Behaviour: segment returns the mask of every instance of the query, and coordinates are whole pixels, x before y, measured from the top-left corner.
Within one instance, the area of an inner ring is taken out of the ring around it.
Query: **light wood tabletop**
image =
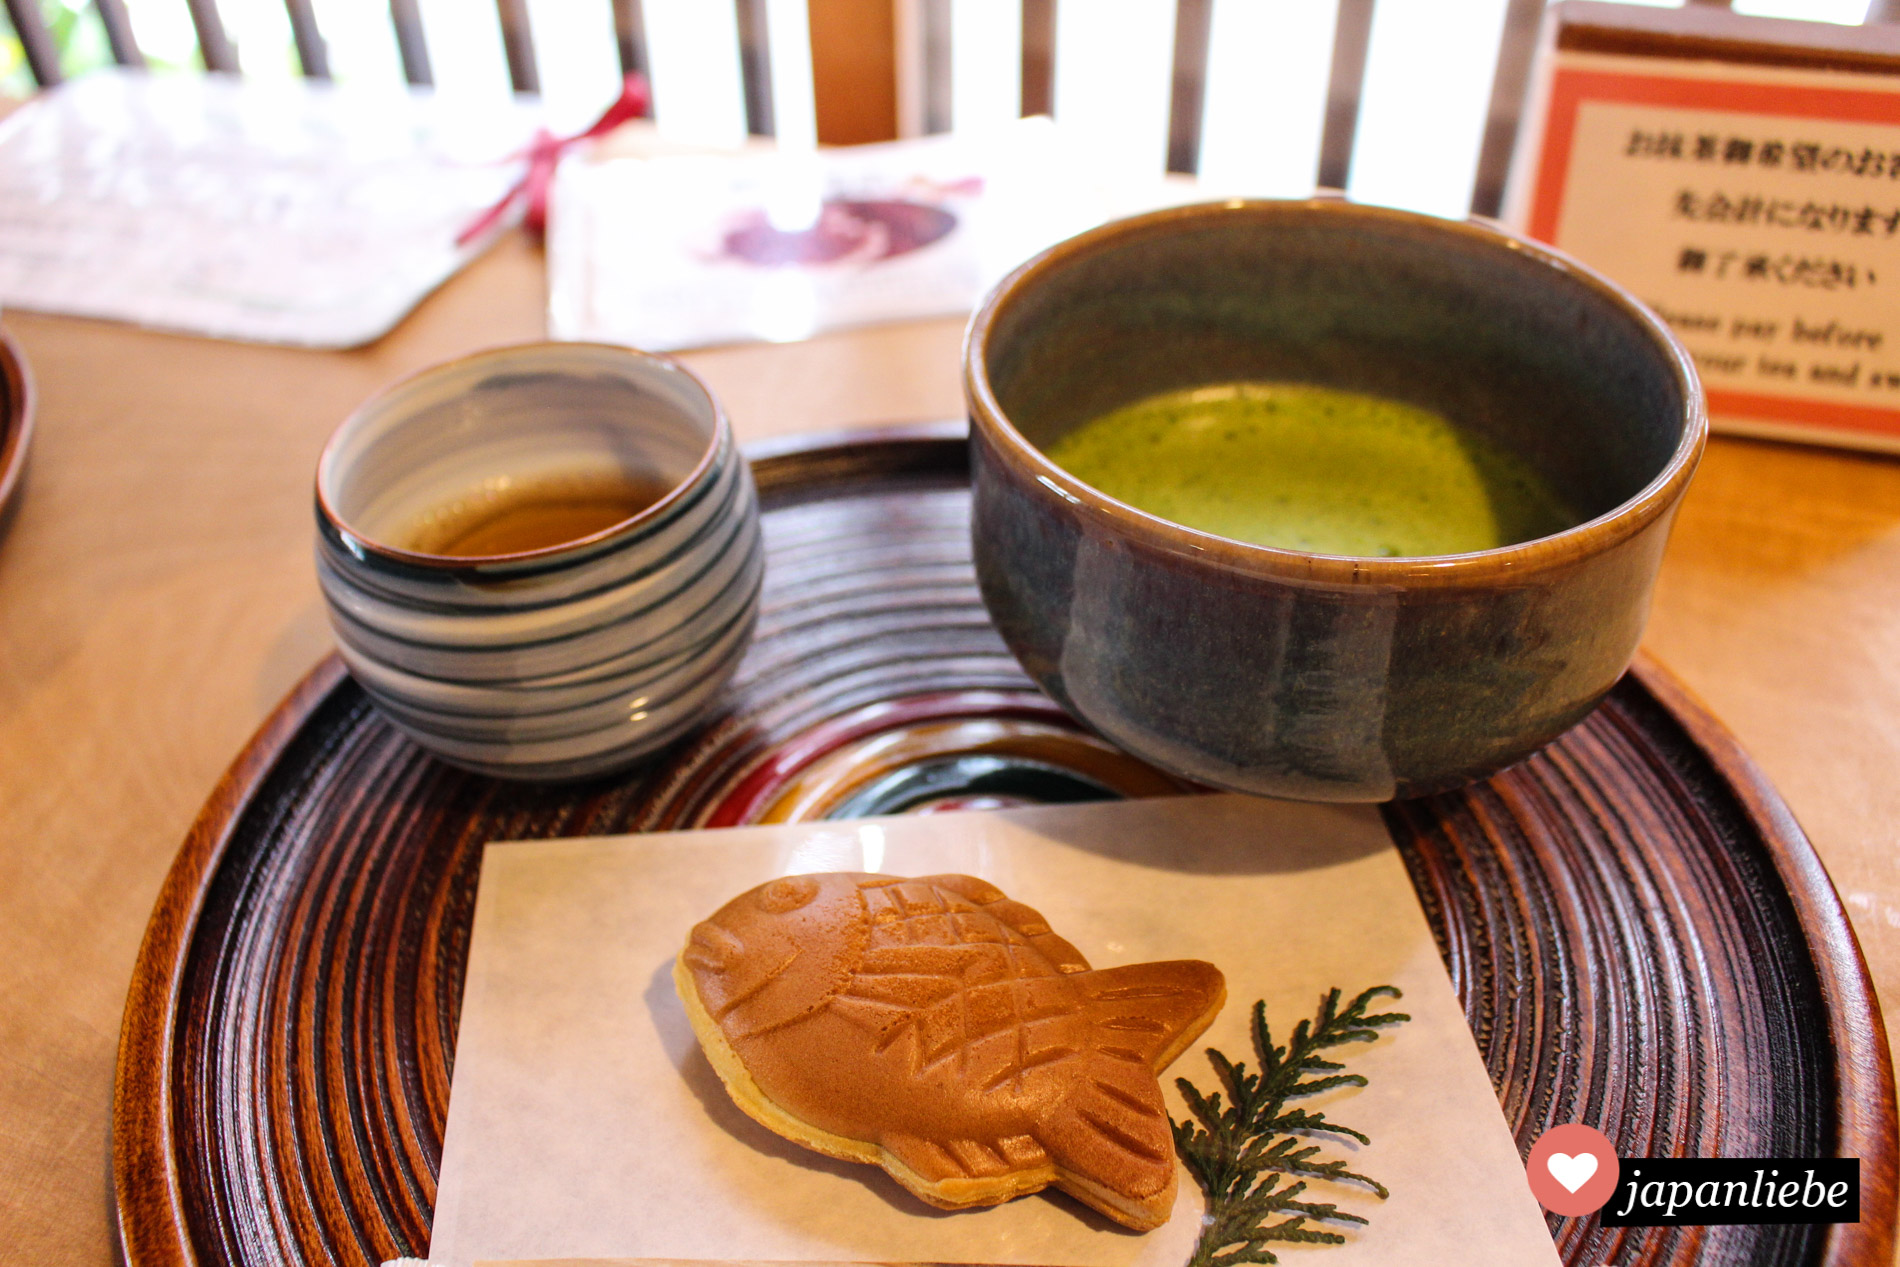
[[[0,533],[0,1263],[103,1264],[113,1258],[109,1128],[116,1040],[135,954],[162,877],[208,791],[258,723],[331,643],[312,570],[311,479],[323,439],[356,404],[391,379],[471,349],[543,336],[545,296],[541,255],[514,235],[433,296],[393,334],[363,351],[328,353],[249,347],[9,311],[2,325],[21,344],[39,390],[38,430],[17,512]],[[1790,802],[1831,872],[1863,945],[1892,1030],[1900,1009],[1900,459],[1733,439],[1714,440],[1676,528],[1656,599],[1647,645],[1733,728]],[[804,343],[715,349],[684,356],[725,402],[742,439],[960,414],[960,321],[941,320],[831,335]]]

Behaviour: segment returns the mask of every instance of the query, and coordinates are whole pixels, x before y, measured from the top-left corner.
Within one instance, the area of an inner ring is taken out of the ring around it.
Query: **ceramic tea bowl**
[[[1317,800],[1376,801],[1437,791],[1488,775],[1536,750],[1585,716],[1625,670],[1638,643],[1670,524],[1706,441],[1706,405],[1689,357],[1663,324],[1622,289],[1564,255],[1489,227],[1322,199],[1304,202],[1234,202],[1170,209],[1104,226],[1051,248],[1006,277],[979,308],[966,337],[963,375],[972,428],[975,560],[984,601],[1006,641],[1035,680],[1074,714],[1123,748],[1177,774],[1233,790]],[[1582,518],[1575,527],[1525,543],[1458,555],[1371,558],[1308,553],[1239,542],[1169,522],[1103,494],[1052,462],[1043,450],[1080,423],[1159,392],[1244,380],[1302,382],[1392,398],[1434,410],[1527,461]]]
[[[699,380],[676,362],[618,347],[566,343],[500,348],[426,371],[371,400],[340,426],[321,457],[316,482],[318,576],[343,658],[381,712],[419,744],[455,765],[508,778],[569,781],[621,769],[664,747],[691,727],[737,666],[755,624],[764,560],[755,488],[722,409]],[[447,554],[416,548],[418,526],[473,494],[625,477],[644,481],[658,500],[590,534],[512,553]]]

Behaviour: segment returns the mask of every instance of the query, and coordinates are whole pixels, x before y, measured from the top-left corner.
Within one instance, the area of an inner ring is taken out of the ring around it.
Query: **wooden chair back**
[[[619,72],[649,73],[661,130],[713,140],[775,134],[788,143],[849,143],[984,126],[1018,115],[1052,113],[1111,163],[1200,174],[1213,189],[1298,196],[1318,186],[1346,189],[1353,197],[1448,214],[1497,214],[1544,0],[1003,0],[558,0],[495,0],[492,13],[509,84],[516,92],[575,91],[608,99]],[[402,75],[413,85],[445,81],[441,50],[432,47],[425,0],[386,0]],[[37,0],[4,0],[33,75],[42,86],[60,81],[60,53]],[[323,80],[334,70],[317,0],[283,0],[300,73]],[[205,68],[237,73],[241,62],[217,0],[185,0]],[[114,61],[130,67],[145,64],[127,8],[155,0],[92,0]],[[1869,21],[1900,18],[1900,0],[1872,0]],[[597,73],[582,84],[569,68],[586,56]],[[593,40],[569,16],[596,10]],[[455,22],[468,23],[485,10],[457,2]]]

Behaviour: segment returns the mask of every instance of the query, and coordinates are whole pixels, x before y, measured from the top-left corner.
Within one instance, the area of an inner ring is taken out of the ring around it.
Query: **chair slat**
[[[1025,53],[1024,28],[1054,14],[1051,0],[900,0],[899,12],[910,15],[911,26],[900,50],[900,81],[911,79],[909,110],[913,111],[906,135],[948,132],[990,132],[1023,116],[1027,99],[1023,76],[1025,60],[1041,57],[1041,70],[1031,70],[1028,96],[1044,98],[1050,95],[1052,72],[1048,57],[1053,35]],[[1047,101],[1038,109],[1030,105],[1032,112],[1047,113]]]
[[[1090,162],[1129,176],[1161,173],[1167,160],[1176,0],[1089,0],[1059,5],[1057,16],[1054,114],[1070,142],[1086,151]]]
[[[662,135],[678,142],[719,145],[740,143],[747,133],[735,7],[712,0],[641,0],[650,59],[656,123]]]
[[[1380,0],[1374,19],[1347,191],[1355,201],[1389,205],[1442,216],[1462,217],[1469,211],[1508,0]]]
[[[577,131],[590,125],[620,93],[625,74],[620,61],[617,28],[611,0],[525,0],[531,17],[541,99],[549,126],[558,133]]]
[[[811,36],[811,7],[807,0],[764,0],[772,132],[782,149],[805,151],[817,147],[817,120],[816,75]],[[894,92],[895,64],[887,59],[884,70]],[[887,51],[894,50],[894,44],[887,42]]]
[[[1334,36],[1332,64],[1328,85],[1317,182],[1320,187],[1344,190],[1349,177],[1371,35],[1374,0],[1339,0]]]
[[[1213,0],[1177,0],[1171,89],[1167,169],[1172,172],[1191,173],[1197,171],[1202,138]]]
[[[497,11],[474,0],[415,0],[420,36],[415,45],[425,51],[430,84],[438,92],[454,98],[491,103],[512,94],[508,51]]]
[[[613,9],[617,49],[623,73],[648,73],[650,65],[641,0],[613,0]]]
[[[95,6],[102,22],[115,63],[121,66],[143,68],[148,64],[137,42],[123,0],[95,0]]]
[[[391,22],[406,81],[412,85],[429,86],[434,83],[425,32],[418,0],[389,0]]]
[[[235,48],[228,37],[215,0],[185,0],[197,36],[201,57],[207,70],[221,72],[238,72],[239,66]]]
[[[1054,102],[1056,0],[1022,0],[1022,43],[1021,116],[1052,114]]]
[[[959,125],[957,97],[958,79],[955,0],[918,0],[921,28],[922,93],[921,112],[921,131],[926,134],[946,132]]]
[[[765,0],[734,0],[739,41],[741,73],[748,133],[768,137],[774,133],[770,37]]]
[[[6,6],[16,35],[20,42],[29,68],[37,84],[43,87],[50,87],[62,82],[58,52],[36,0],[6,0]]]
[[[1197,173],[1215,191],[1268,197],[1307,197],[1313,192],[1318,172],[1337,17],[1337,0],[1215,0],[1212,15]]]
[[[988,133],[1025,116],[1025,19],[1034,0],[952,0],[949,59],[952,79],[950,117],[954,129]],[[1047,43],[1036,55],[1043,68],[1041,85],[1035,89],[1046,102],[1052,102],[1051,59]]]
[[[311,0],[284,0],[301,69],[305,77],[328,80],[331,75],[326,45],[319,28]]]
[[[1470,207],[1471,213],[1495,218],[1501,209],[1504,184],[1517,134],[1546,0],[1510,0],[1506,13]]]
[[[526,0],[495,0],[510,78],[517,93],[539,93],[540,85],[536,64],[531,23]]]

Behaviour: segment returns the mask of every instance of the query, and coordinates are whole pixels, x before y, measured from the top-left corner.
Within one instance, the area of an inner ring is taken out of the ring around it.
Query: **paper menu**
[[[1900,451],[1900,332],[1891,323],[1900,266],[1900,75],[1790,69],[1681,56],[1608,54],[1562,48],[1542,51],[1515,162],[1504,218],[1514,226],[1577,256],[1631,290],[1670,324],[1694,358],[1718,430]]]
[[[873,1168],[826,1160],[762,1130],[735,1107],[699,1051],[671,985],[671,963],[689,928],[734,895],[778,874],[828,870],[978,874],[1036,908],[1098,967],[1166,958],[1205,957],[1228,974],[1229,1003],[1208,1034],[1163,1077],[1172,1113],[1185,1116],[1171,1078],[1212,1085],[1204,1045],[1255,1064],[1246,1036],[1248,1004],[1262,997],[1278,1034],[1311,1013],[1324,990],[1394,983],[1414,1020],[1347,1057],[1372,1083],[1312,1102],[1373,1139],[1352,1161],[1392,1189],[1389,1202],[1351,1188],[1327,1196],[1372,1221],[1318,1260],[1328,1264],[1473,1262],[1556,1263],[1555,1251],[1402,864],[1374,810],[1222,796],[488,847],[478,898],[431,1251],[432,1262],[640,1258],[813,1261],[1044,1263],[1056,1267],[1129,1267],[1184,1263],[1198,1227],[1202,1195],[1185,1173],[1174,1219],[1153,1234],[1128,1234],[1061,1196],[1034,1196],[989,1210],[945,1214],[923,1206]]]
[[[742,340],[793,341],[821,331],[888,320],[967,313],[995,280],[1036,251],[1110,218],[1198,196],[1190,183],[1119,177],[1088,163],[1050,120],[1038,117],[978,136],[951,135],[829,150],[568,159],[556,177],[548,234],[550,332],[557,338],[613,341],[661,351]]]
[[[505,160],[530,137],[532,108],[509,101],[462,103],[417,90],[338,87],[305,81],[248,81],[225,75],[167,75],[103,69],[44,93],[0,123],[0,303],[67,315],[116,319],[185,333],[316,347],[350,347],[378,338],[486,243],[457,247],[457,233],[510,186],[519,165]]]

